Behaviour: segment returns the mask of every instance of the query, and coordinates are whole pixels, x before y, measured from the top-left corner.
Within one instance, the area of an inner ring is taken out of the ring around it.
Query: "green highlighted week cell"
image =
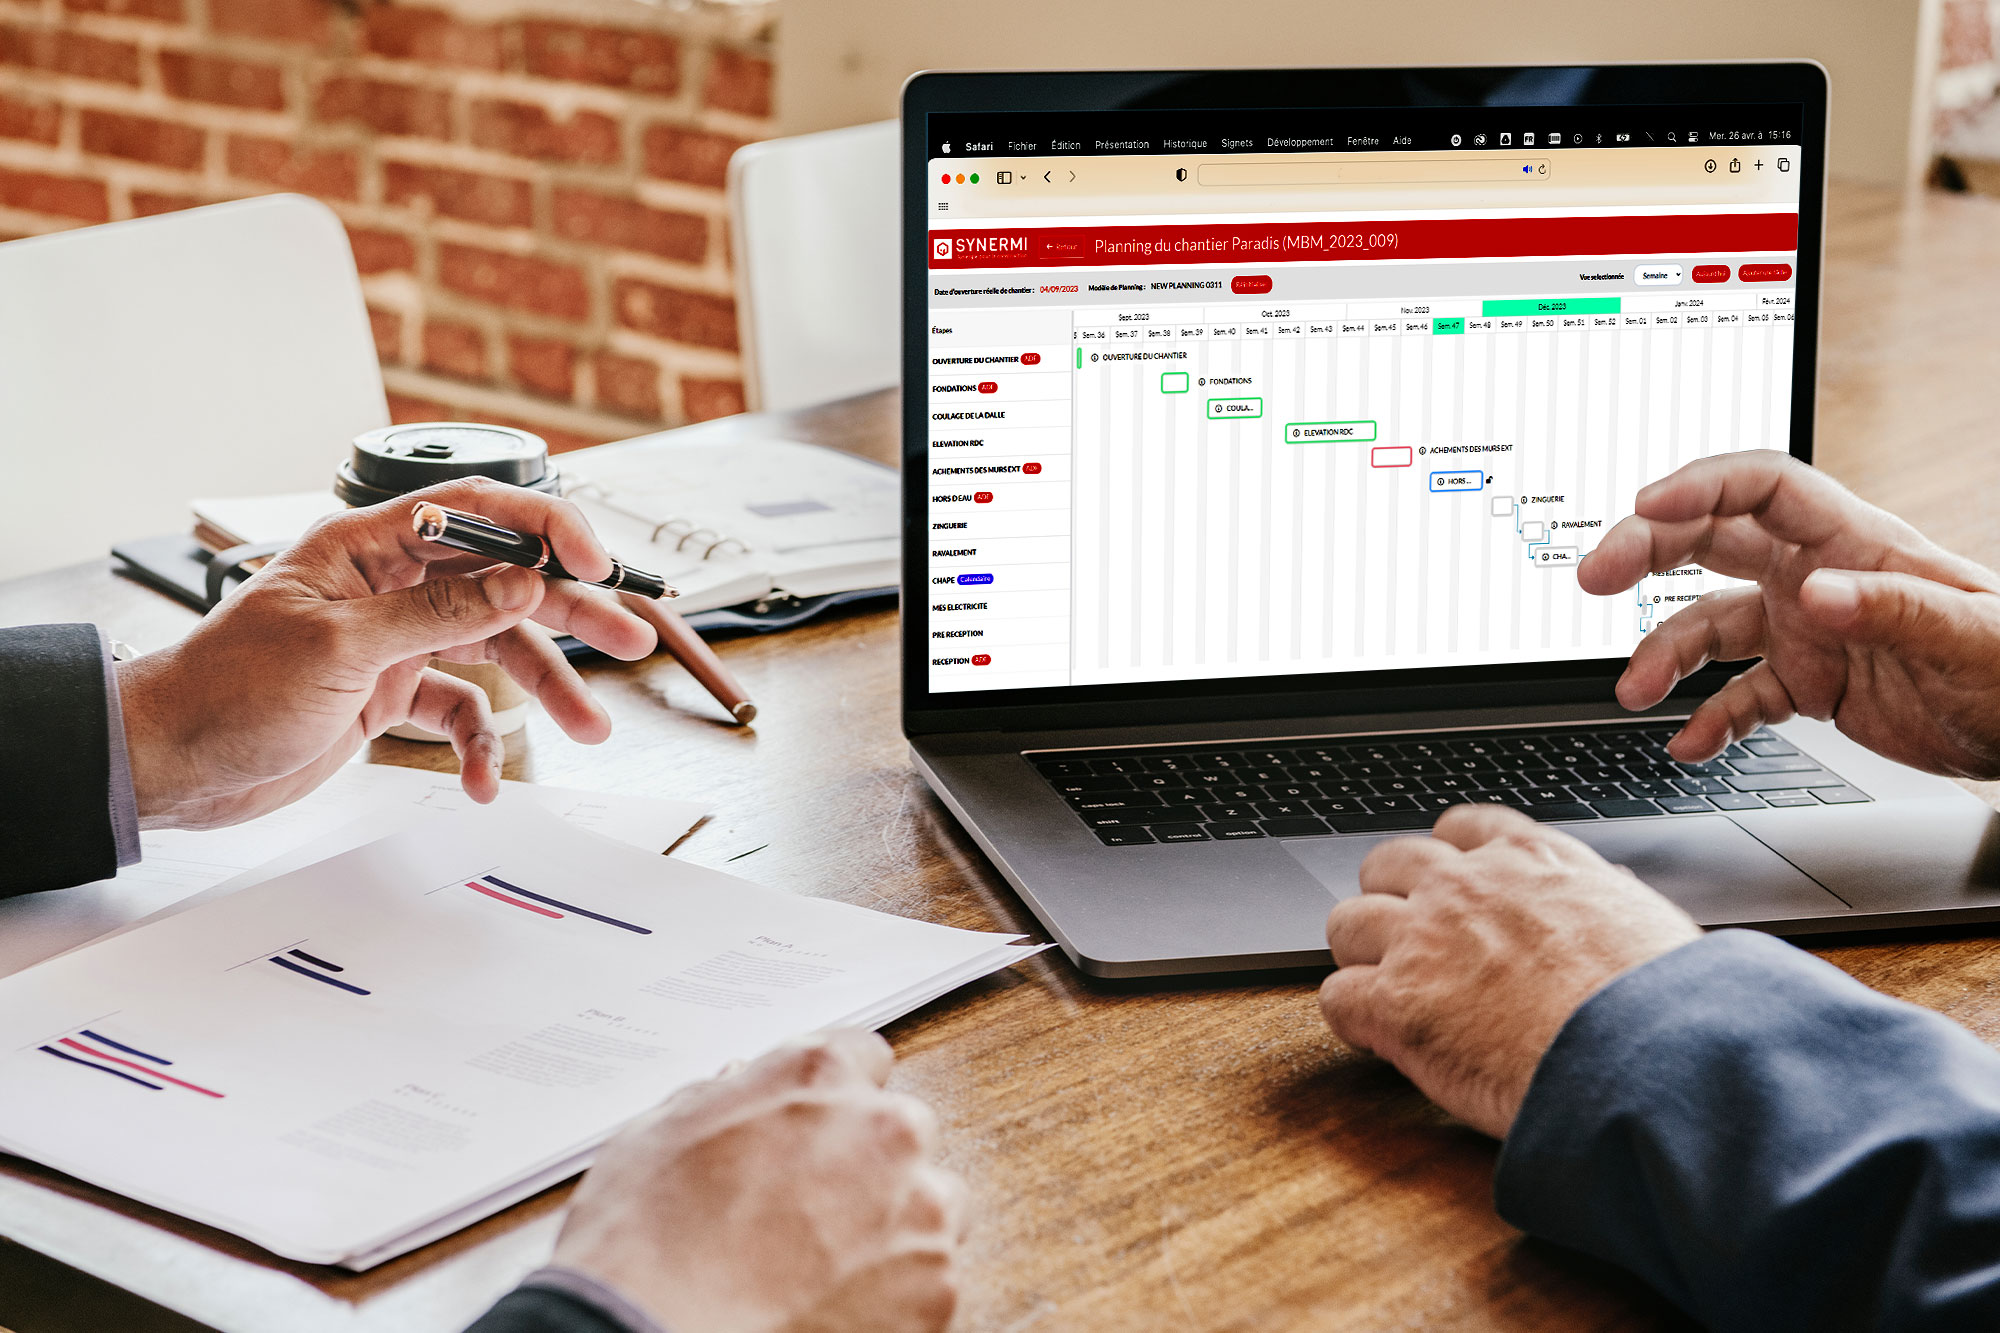
[[[1463,335],[1465,331],[1465,322],[1463,318],[1438,318],[1433,320],[1433,335]]]
[[[1587,298],[1550,298],[1487,300],[1483,302],[1482,317],[1512,317],[1568,315],[1613,314],[1621,313],[1621,297],[1591,297]]]

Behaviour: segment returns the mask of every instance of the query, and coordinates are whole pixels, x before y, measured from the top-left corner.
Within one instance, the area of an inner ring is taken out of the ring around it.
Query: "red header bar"
[[[1083,267],[1416,259],[1454,259],[1664,254],[1787,253],[1798,248],[1798,214],[1772,214],[1389,220],[1368,222],[1026,228],[930,232],[930,267],[935,270]]]

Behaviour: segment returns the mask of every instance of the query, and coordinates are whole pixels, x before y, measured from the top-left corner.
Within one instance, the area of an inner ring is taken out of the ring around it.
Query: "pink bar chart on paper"
[[[553,920],[578,919],[596,923],[640,935],[649,935],[654,932],[650,928],[537,892],[533,891],[489,873],[463,880],[462,886],[490,900],[508,905],[534,915]]]

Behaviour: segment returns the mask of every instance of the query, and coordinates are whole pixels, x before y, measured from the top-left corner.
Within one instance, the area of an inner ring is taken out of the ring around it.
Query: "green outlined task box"
[[[1253,420],[1262,418],[1264,410],[1264,399],[1259,397],[1208,398],[1206,415],[1209,420]]]
[[[1372,443],[1378,438],[1378,423],[1374,420],[1347,420],[1339,421],[1287,422],[1283,438],[1290,443],[1326,443],[1345,442]]]
[[[1160,389],[1163,394],[1183,394],[1190,391],[1190,372],[1162,372],[1160,380]]]

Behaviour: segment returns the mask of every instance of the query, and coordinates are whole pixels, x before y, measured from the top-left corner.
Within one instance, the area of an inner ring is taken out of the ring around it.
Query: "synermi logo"
[[[961,233],[948,237],[933,237],[932,252],[934,259],[943,260],[1004,256],[1023,257],[1029,254],[1029,235],[1024,233],[1010,235]]]

